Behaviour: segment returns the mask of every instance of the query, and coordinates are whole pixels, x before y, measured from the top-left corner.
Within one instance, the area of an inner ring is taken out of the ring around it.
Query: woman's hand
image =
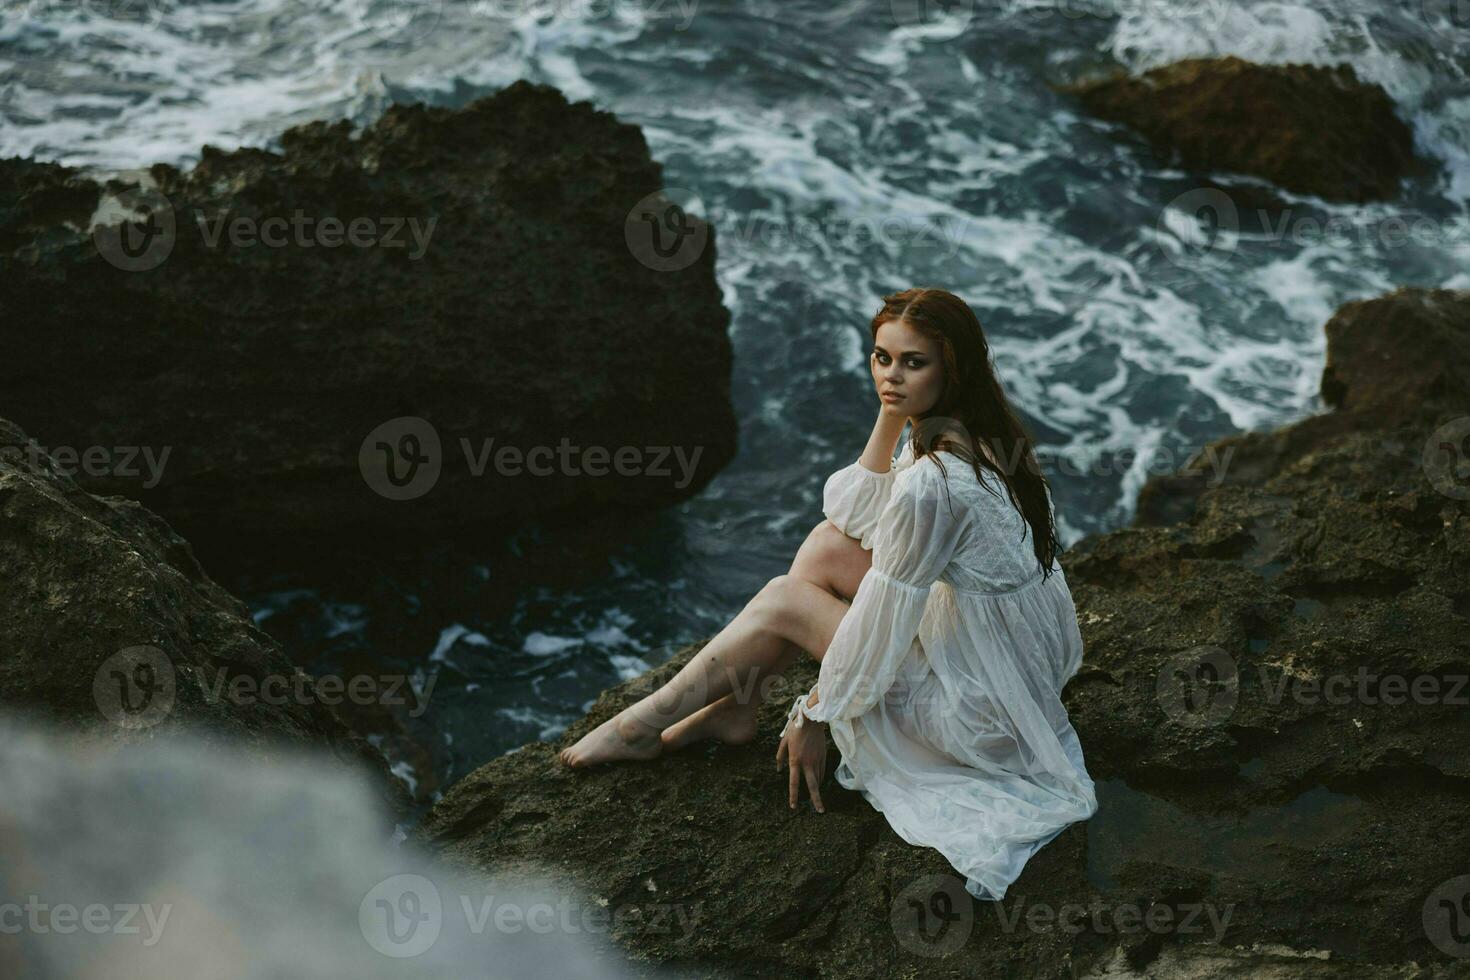
[[[824,775],[827,750],[826,725],[806,719],[800,727],[792,726],[782,738],[776,754],[776,762],[778,772],[785,754],[789,775],[789,806],[794,809],[798,803],[800,778],[804,774],[813,805],[817,812],[825,812],[819,788]]]
[[[906,401],[888,401],[880,397],[879,417],[886,420],[897,420],[901,423],[907,421],[910,416],[909,410],[905,408]]]

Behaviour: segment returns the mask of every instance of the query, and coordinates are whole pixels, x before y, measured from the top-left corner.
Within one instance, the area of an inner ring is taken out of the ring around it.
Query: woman
[[[776,577],[668,683],[562,752],[561,760],[574,768],[617,759],[643,759],[710,735],[737,744],[753,739],[761,688],[805,650],[821,662],[816,686],[794,702],[775,759],[788,764],[789,805],[796,807],[802,773],[815,809],[823,811],[819,787],[825,768],[827,726],[841,754],[837,782],[862,793],[905,841],[938,849],[963,876],[976,898],[999,900],[1033,854],[1071,823],[1091,817],[1097,807],[1094,787],[1059,693],[1080,666],[1083,649],[1071,595],[1059,564],[1048,488],[1032,446],[995,376],[983,330],[967,303],[943,289],[914,288],[888,296],[872,321],[871,370],[882,408],[860,459],[831,475],[823,490],[824,520],[802,544],[788,574]],[[892,455],[903,427],[911,419],[912,433],[897,461]]]

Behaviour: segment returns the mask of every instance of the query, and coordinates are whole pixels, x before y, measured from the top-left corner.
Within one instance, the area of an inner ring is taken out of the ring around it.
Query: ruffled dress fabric
[[[823,488],[823,511],[837,527],[872,551],[872,561],[823,658],[816,687],[820,702],[808,714],[827,723],[842,760],[834,773],[841,786],[861,792],[906,842],[937,849],[966,880],[966,890],[980,900],[1000,900],[1032,855],[1071,824],[1097,812],[1095,788],[1059,694],[1081,665],[1083,646],[1070,591],[1060,565],[1044,580],[1033,552],[1029,528],[999,477],[944,451],[944,474],[932,454],[915,463],[908,444],[888,472],[879,474],[855,462],[831,475]]]

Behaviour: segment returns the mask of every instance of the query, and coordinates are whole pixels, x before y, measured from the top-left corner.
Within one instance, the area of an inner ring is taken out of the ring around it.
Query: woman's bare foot
[[[580,768],[606,762],[622,760],[647,760],[658,756],[662,750],[660,733],[630,717],[625,709],[612,719],[607,720],[572,746],[565,749],[558,756],[569,767]]]
[[[663,749],[672,750],[705,738],[714,737],[725,743],[735,745],[748,743],[754,739],[757,725],[756,706],[739,704],[734,694],[729,694],[665,729],[662,734]]]

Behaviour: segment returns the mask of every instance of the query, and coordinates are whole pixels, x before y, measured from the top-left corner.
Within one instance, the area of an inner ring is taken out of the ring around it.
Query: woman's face
[[[938,342],[929,339],[905,322],[895,319],[881,324],[877,331],[870,362],[875,386],[886,412],[905,417],[917,417],[930,410],[939,400],[943,387],[943,372]],[[901,398],[883,398],[884,392],[896,392]]]

